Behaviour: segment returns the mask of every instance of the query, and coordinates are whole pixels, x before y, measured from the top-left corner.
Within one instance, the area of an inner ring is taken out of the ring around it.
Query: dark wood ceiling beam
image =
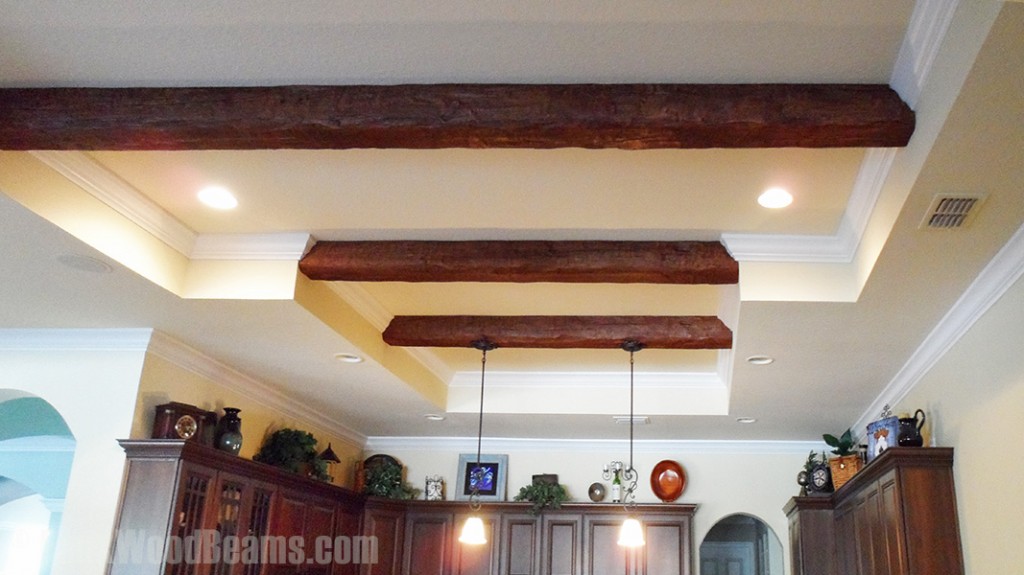
[[[845,147],[899,147],[907,144],[914,128],[914,112],[886,85],[840,84],[439,84],[435,85],[142,88],[64,88],[0,89],[0,150],[100,150],[316,149],[385,148],[432,149],[442,148],[609,148],[632,149],[683,148]]]
[[[620,348],[624,341],[635,339],[647,348],[662,349],[726,349],[732,346],[732,332],[719,318],[710,316],[396,316],[383,333],[383,340],[390,345],[410,347],[472,347],[473,341],[486,340],[505,348],[566,349],[603,349]]]
[[[719,242],[547,241],[354,241],[350,242],[318,242],[300,262],[299,269],[308,277],[315,280],[342,281],[466,282],[511,282],[701,284],[734,284],[738,282],[738,264]]]

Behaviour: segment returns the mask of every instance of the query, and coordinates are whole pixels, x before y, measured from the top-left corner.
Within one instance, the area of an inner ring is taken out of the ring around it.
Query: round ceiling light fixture
[[[747,362],[753,365],[768,365],[774,362],[774,358],[766,355],[753,355],[746,358]]]
[[[199,191],[197,195],[198,199],[205,205],[212,208],[220,210],[228,210],[233,209],[238,206],[238,201],[228,189],[220,186],[209,186]]]
[[[363,357],[355,354],[349,353],[338,353],[333,356],[337,360],[344,363],[360,363],[364,361]]]
[[[100,274],[110,273],[114,270],[112,266],[101,260],[88,256],[73,254],[66,254],[57,257],[58,262],[68,267],[81,271]]]
[[[447,418],[443,415],[432,413],[424,414],[424,418],[430,421],[443,421]]]
[[[774,209],[780,209],[788,206],[793,202],[793,197],[789,192],[782,188],[775,187],[765,190],[758,198],[758,203],[765,208]]]
[[[741,424],[752,424],[757,422],[757,419],[752,417],[738,417],[735,421]]]

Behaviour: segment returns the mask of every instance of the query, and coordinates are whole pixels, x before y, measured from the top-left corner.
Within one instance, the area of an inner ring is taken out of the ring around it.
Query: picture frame
[[[867,462],[871,461],[886,449],[893,446],[897,445],[898,427],[898,418],[894,416],[888,417],[872,422],[867,425],[867,437],[868,447],[866,457]]]
[[[506,497],[507,481],[508,456],[503,454],[481,454],[479,464],[484,470],[484,479],[481,483],[478,498],[482,501],[504,501]],[[459,459],[455,496],[455,500],[469,500],[473,487],[471,480],[473,476],[472,472],[476,464],[477,454],[460,454]]]

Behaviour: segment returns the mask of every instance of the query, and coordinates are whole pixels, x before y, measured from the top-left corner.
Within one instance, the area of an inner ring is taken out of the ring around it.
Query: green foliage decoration
[[[317,442],[313,435],[307,432],[288,428],[284,428],[275,432],[269,436],[252,460],[275,466],[295,473],[306,474],[310,477],[324,481],[329,480],[327,462],[319,458],[318,452],[316,448]]]
[[[824,434],[823,438],[826,444],[833,448],[832,453],[841,456],[852,455],[856,453],[851,429],[847,429],[839,438],[831,434]]]
[[[404,467],[391,461],[384,461],[379,464],[364,469],[365,477],[364,493],[369,495],[393,499],[407,500],[416,498],[419,494],[420,490],[403,481],[402,475]]]
[[[532,483],[532,484],[522,487],[519,492],[514,498],[515,501],[528,501],[532,503],[530,513],[535,515],[542,512],[546,508],[558,509],[562,503],[569,500],[568,493],[563,485],[555,483]]]

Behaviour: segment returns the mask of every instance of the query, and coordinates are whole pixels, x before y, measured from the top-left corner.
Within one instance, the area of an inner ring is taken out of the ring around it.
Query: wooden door
[[[625,516],[620,513],[615,514],[589,514],[583,517],[583,574],[588,575],[633,575],[635,568],[634,553],[628,552],[626,548],[617,544],[619,532]]]
[[[837,508],[835,516],[835,535],[836,563],[839,574],[846,575],[871,575],[860,573],[858,560],[859,550],[855,524],[854,505],[848,505]],[[798,573],[802,575],[813,575],[813,571],[806,569]],[[805,549],[803,553],[810,554],[814,553],[815,549]]]
[[[343,557],[336,559],[333,566],[332,575],[358,575],[361,563],[375,563],[379,561],[379,551],[376,539],[371,539],[360,535],[362,514],[360,510],[341,504],[336,508],[335,525],[335,536],[349,537],[350,545],[347,560]]]
[[[403,575],[449,575],[452,549],[453,517],[451,513],[437,512],[409,511],[406,516],[404,530]]]
[[[501,513],[498,572],[501,575],[537,575],[540,571],[540,543],[541,528],[537,517],[526,513]]]
[[[689,575],[691,570],[691,535],[689,518],[677,518],[642,516],[641,520],[644,529],[646,545],[637,551],[636,570],[637,575]]]
[[[904,575],[907,571],[907,556],[904,543],[904,526],[895,472],[890,472],[882,477],[879,481],[879,494],[880,516],[879,528],[882,535],[879,545],[884,545],[884,555],[887,573],[891,575]]]
[[[360,574],[365,575],[396,575],[401,572],[402,562],[404,522],[404,509],[399,506],[383,506],[367,505],[363,517],[363,536],[372,537],[377,541],[378,561],[374,563],[367,562],[360,565]]]
[[[487,542],[482,545],[468,545],[460,544],[457,539],[463,525],[469,514],[455,514],[452,550],[452,563],[451,574],[456,575],[490,575],[498,573],[498,551],[502,537],[499,515],[494,513],[478,514],[483,522]]]
[[[542,531],[541,540],[541,575],[582,575],[582,514],[559,513],[557,514],[544,514],[541,520]]]

